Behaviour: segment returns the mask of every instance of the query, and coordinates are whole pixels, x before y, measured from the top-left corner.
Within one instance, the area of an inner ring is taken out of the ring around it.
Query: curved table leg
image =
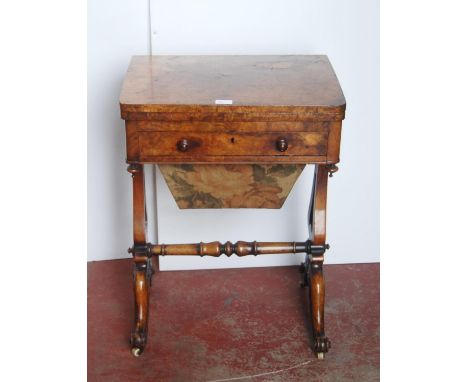
[[[311,309],[313,332],[314,337],[313,340],[313,349],[319,359],[323,359],[325,354],[331,346],[331,344],[325,334],[324,319],[325,286],[322,269],[322,262],[313,262],[312,260],[309,273],[309,294]]]
[[[134,285],[134,321],[130,341],[132,348],[132,354],[137,357],[142,353],[147,343],[148,325],[149,290],[153,271],[151,259],[147,254],[144,249],[147,245],[146,238],[146,214],[145,195],[144,174],[143,165],[139,164],[129,164],[128,171],[132,174],[133,192],[133,229],[134,245],[133,249],[134,261],[133,281]]]
[[[130,341],[132,346],[132,354],[137,357],[142,353],[146,345],[147,341],[148,314],[149,302],[149,291],[151,275],[151,265],[149,259],[145,262],[134,262],[134,270],[133,274],[134,288],[134,325],[133,327]]]
[[[303,268],[304,274],[304,278],[303,285],[307,287],[308,291],[307,296],[309,304],[309,311],[312,325],[313,335],[313,349],[319,359],[323,359],[325,354],[332,345],[325,334],[324,318],[325,288],[325,284],[323,274],[323,255],[319,256],[308,254]],[[327,195],[328,175],[336,172],[337,168],[335,165],[316,165],[309,214],[309,226],[311,242],[315,245],[326,245],[326,207]]]

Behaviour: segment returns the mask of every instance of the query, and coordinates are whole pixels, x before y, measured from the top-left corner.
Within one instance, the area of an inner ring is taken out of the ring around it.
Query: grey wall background
[[[130,56],[138,54],[258,54],[327,54],[333,64],[347,100],[347,114],[343,127],[340,171],[329,181],[328,240],[332,247],[326,258],[326,263],[379,262],[379,9],[377,1],[315,0],[238,1],[208,0],[191,1],[149,0],[128,1],[120,0],[90,0],[88,7],[88,261],[128,257],[126,250],[131,244],[131,186],[125,163],[124,123],[119,117],[118,97]],[[151,166],[146,166],[150,240],[168,243],[220,240],[304,240],[307,236],[306,217],[312,181],[313,167],[307,166],[282,210],[178,210],[160,174]],[[161,269],[215,268],[298,264],[303,257],[278,255],[252,258],[198,259],[162,258]],[[158,223],[154,217],[157,208]]]

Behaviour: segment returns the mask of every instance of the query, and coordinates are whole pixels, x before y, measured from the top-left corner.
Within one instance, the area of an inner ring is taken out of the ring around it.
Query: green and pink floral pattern
[[[179,208],[184,209],[209,208],[263,208],[276,209],[281,208],[297,179],[305,166],[304,164],[292,164],[252,165],[248,164],[232,165],[214,165],[185,164],[181,165],[158,165]]]

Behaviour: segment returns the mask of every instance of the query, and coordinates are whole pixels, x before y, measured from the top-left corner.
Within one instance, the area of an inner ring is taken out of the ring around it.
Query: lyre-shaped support
[[[146,255],[142,256],[134,256],[134,270],[133,274],[134,298],[134,321],[130,341],[132,348],[132,353],[135,357],[141,355],[147,343],[148,330],[149,290],[153,270],[152,268],[151,257]],[[144,173],[143,165],[139,164],[129,164],[128,171],[132,174],[133,192],[133,226],[134,248],[147,247],[146,239],[147,235],[146,231],[147,223],[145,196]]]
[[[309,305],[309,312],[312,325],[313,339],[313,349],[319,359],[323,359],[325,354],[332,345],[325,334],[324,317],[325,293],[325,284],[323,274],[323,265],[324,255],[307,254],[305,263],[302,267],[304,274],[303,286],[307,287],[307,298]],[[327,193],[328,177],[338,170],[337,165],[316,165],[309,212],[309,225],[310,239],[314,245],[326,245],[326,213]]]

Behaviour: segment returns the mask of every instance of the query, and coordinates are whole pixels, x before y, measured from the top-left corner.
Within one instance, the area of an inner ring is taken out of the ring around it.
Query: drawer
[[[189,161],[207,157],[280,157],[303,156],[327,156],[328,132],[274,132],[252,133],[224,133],[178,132],[139,132],[138,134],[138,142],[139,160],[144,161],[150,161],[156,158],[170,157],[176,160],[185,160]]]

